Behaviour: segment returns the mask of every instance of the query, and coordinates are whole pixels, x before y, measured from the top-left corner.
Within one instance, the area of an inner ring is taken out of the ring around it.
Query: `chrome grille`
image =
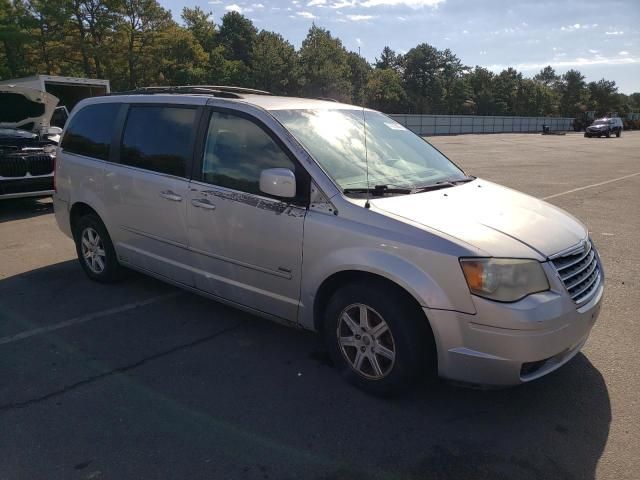
[[[37,154],[35,155],[30,155],[26,157],[30,174],[33,176],[44,175],[50,174],[53,170],[53,161],[52,156],[45,154]]]
[[[590,299],[597,289],[602,279],[602,274],[601,267],[598,262],[598,257],[590,239],[588,239],[566,253],[562,253],[555,256],[551,257],[551,261],[569,294],[576,304],[580,304]]]
[[[38,176],[51,174],[53,170],[53,156],[45,153],[25,154],[17,153],[4,156],[0,156],[0,176],[5,177],[24,177],[28,173],[34,176]]]
[[[0,159],[0,176],[5,177],[22,177],[26,175],[28,170],[26,161],[22,157],[18,156],[8,156]]]

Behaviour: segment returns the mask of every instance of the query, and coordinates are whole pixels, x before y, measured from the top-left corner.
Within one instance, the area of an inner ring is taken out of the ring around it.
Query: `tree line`
[[[45,74],[110,79],[114,92],[153,85],[224,84],[263,89],[277,94],[327,98],[369,106],[390,113],[460,114],[544,116],[548,115],[574,117],[582,112],[594,110],[601,114],[614,110],[621,114],[640,109],[640,92],[629,95],[619,93],[615,82],[604,79],[588,83],[577,69],[558,75],[550,65],[530,79],[511,67],[496,74],[481,66],[467,67],[450,49],[440,50],[424,42],[401,55],[386,46],[373,64],[355,52],[347,50],[341,41],[327,30],[313,24],[298,50],[278,33],[256,28],[250,19],[234,11],[224,14],[219,25],[214,22],[212,14],[197,7],[183,9],[181,25],[155,0],[0,0],[0,79]]]

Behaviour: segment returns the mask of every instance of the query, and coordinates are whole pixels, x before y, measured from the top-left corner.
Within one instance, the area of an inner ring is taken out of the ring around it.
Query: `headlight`
[[[460,262],[468,285],[471,292],[479,296],[498,301],[507,302],[514,302],[534,293],[545,291],[549,289],[547,278],[539,262],[535,260],[519,259],[483,258],[462,258]]]

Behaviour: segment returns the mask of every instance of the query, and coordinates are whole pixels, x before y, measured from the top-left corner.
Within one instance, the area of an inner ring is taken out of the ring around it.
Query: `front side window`
[[[192,154],[193,133],[195,129],[196,109],[192,108],[156,106],[131,106],[128,113],[121,145],[121,163],[127,165],[166,174],[183,177],[187,176],[186,170],[188,161]]]
[[[120,104],[110,103],[101,103],[86,106],[73,116],[62,140],[61,148],[67,152],[103,160],[109,160],[110,147],[118,113],[120,108]]]
[[[257,124],[243,117],[226,113],[214,112],[211,117],[208,129],[203,159],[202,180],[207,183],[254,194],[261,194],[259,187],[260,172],[265,169],[276,168],[286,168],[296,172],[294,164],[276,142]]]
[[[363,123],[363,111],[354,109],[319,109],[315,110],[276,110],[271,112],[299,141],[342,189],[361,188],[380,186],[407,188],[417,188],[438,182],[462,180],[466,177],[463,172],[430,144],[387,116],[377,112],[367,111]],[[364,133],[364,123],[366,123],[366,141]],[[369,181],[367,183],[367,162]]]

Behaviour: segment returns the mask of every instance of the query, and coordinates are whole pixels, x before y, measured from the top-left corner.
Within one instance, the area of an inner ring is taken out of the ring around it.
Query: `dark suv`
[[[45,196],[53,194],[54,188],[53,172],[54,168],[55,151],[62,128],[51,126],[50,121],[59,99],[50,94],[26,87],[11,85],[1,85],[0,90],[0,160],[0,200],[12,198]]]
[[[591,126],[587,127],[584,136],[589,138],[595,136],[600,137],[605,135],[608,139],[613,134],[620,138],[623,127],[622,120],[618,117],[613,117],[611,118],[604,118],[595,120]]]

